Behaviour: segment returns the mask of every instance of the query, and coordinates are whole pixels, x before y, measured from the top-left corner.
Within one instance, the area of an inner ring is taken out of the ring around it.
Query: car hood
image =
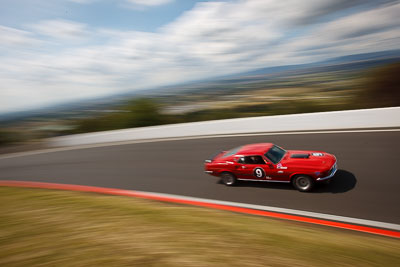
[[[306,167],[322,169],[329,169],[333,166],[336,161],[336,159],[334,155],[321,151],[317,151],[295,150],[288,150],[284,157],[279,164],[283,166],[298,167],[306,168]]]

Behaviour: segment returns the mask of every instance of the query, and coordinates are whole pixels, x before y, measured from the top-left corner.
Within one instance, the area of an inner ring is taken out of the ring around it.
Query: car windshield
[[[280,161],[284,156],[286,152],[285,150],[275,145],[265,153],[265,157],[271,161],[272,163],[276,164],[280,162]]]
[[[240,147],[236,147],[236,148],[230,150],[223,155],[223,158],[234,155],[235,154],[243,147],[241,145]]]

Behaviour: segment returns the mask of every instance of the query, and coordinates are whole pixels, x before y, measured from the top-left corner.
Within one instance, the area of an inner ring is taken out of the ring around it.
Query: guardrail
[[[69,146],[86,145],[99,143],[118,142],[139,140],[179,138],[187,137],[221,135],[244,134],[295,131],[311,131],[322,130],[380,128],[396,127],[400,127],[400,107],[386,108],[327,112],[285,115],[244,118],[187,123],[147,127],[126,129],[73,135],[53,138],[49,140],[49,146]]]

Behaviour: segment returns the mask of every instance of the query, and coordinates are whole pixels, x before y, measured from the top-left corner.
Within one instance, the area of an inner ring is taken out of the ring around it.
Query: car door
[[[237,159],[237,163],[235,167],[236,171],[235,172],[237,178],[245,180],[271,180],[270,169],[268,165],[267,165],[265,161],[261,156],[257,155],[253,155],[251,156],[243,156]]]
[[[274,164],[267,159],[268,158],[263,157],[263,158],[266,163],[265,170],[268,175],[268,180],[279,182],[290,182],[290,173],[287,166],[280,164],[282,163]]]

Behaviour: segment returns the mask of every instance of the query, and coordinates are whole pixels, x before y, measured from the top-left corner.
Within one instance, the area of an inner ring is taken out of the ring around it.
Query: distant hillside
[[[233,85],[237,86],[238,84],[266,82],[278,79],[284,79],[296,75],[302,75],[338,71],[346,71],[351,72],[360,71],[393,62],[400,61],[400,50],[378,52],[350,55],[331,59],[315,63],[295,65],[291,65],[263,68],[233,75],[228,75],[216,78],[180,84],[166,86],[152,89],[121,93],[110,96],[64,103],[64,104],[45,107],[38,109],[12,113],[0,114],[0,123],[4,124],[10,122],[27,119],[33,117],[51,117],[64,116],[66,112],[72,112],[72,117],[74,114],[81,114],[93,112],[99,112],[113,106],[123,105],[128,100],[137,97],[156,97],[167,94],[170,95],[191,92],[197,93],[202,91],[213,90],[229,90]]]
[[[263,68],[239,74],[231,77],[240,76],[247,76],[265,74],[271,74],[282,73],[288,71],[296,70],[296,72],[304,72],[321,71],[322,66],[331,70],[340,69],[338,65],[344,65],[351,69],[352,68],[367,68],[376,65],[378,65],[400,60],[400,50],[392,50],[388,51],[358,54],[339,57],[334,58],[327,60],[315,63],[304,64],[296,65],[289,65],[273,67]]]

